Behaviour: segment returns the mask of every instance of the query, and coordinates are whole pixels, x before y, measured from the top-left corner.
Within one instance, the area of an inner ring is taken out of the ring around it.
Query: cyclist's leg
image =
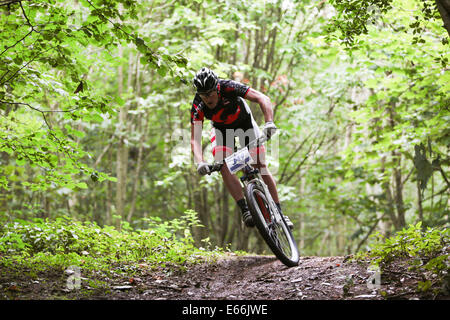
[[[269,170],[267,166],[266,159],[266,154],[264,146],[256,147],[249,150],[251,156],[255,163],[251,164],[256,168],[258,168],[264,181],[268,188],[270,193],[280,212],[282,212],[277,190],[276,182],[273,176]],[[242,137],[241,146],[243,142],[246,145],[251,141],[262,135],[262,134],[252,116],[250,114],[250,119],[247,126],[246,134]],[[289,218],[285,214],[284,216],[288,226],[292,229],[293,225]]]
[[[225,158],[233,153],[233,144],[227,145],[226,130],[222,129],[218,129],[213,127],[211,136],[212,150],[213,155],[216,162],[222,162]],[[236,202],[244,198],[243,192],[238,178],[234,175],[230,173],[225,163],[220,171],[224,182],[227,189],[235,200]]]
[[[253,159],[257,159],[257,163],[254,166],[259,168],[262,177],[265,183],[268,187],[270,193],[273,199],[279,210],[283,215],[285,220],[288,227],[292,230],[294,226],[289,217],[282,213],[281,205],[279,199],[275,180],[267,167],[265,160],[265,150],[257,150],[257,148],[249,152]]]
[[[243,192],[240,181],[236,175],[231,174],[225,162],[221,169],[222,178],[227,189],[239,207],[244,221],[247,226],[250,227],[254,226]],[[216,162],[222,162],[225,158],[233,153],[234,147],[234,133],[227,140],[226,135],[226,130],[213,128],[213,134],[211,140],[213,148],[212,151]]]
[[[244,198],[244,196],[240,182],[237,176],[230,173],[229,169],[227,168],[226,164],[224,164],[221,170],[221,174],[225,185],[227,189],[232,196],[235,201],[237,202],[242,199]]]
[[[253,167],[258,168],[265,183],[268,187],[273,199],[275,203],[279,203],[279,199],[276,186],[276,183],[266,164],[265,150],[264,146],[249,148],[250,154],[255,163],[252,164]],[[240,143],[241,147],[247,145],[262,135],[262,133],[256,123],[251,113],[248,120],[243,123],[240,129],[236,131],[239,138]]]
[[[279,204],[279,199],[275,180],[268,168],[265,159],[265,154],[266,156],[265,150],[263,147],[261,147],[250,149],[250,153],[252,157],[257,162],[252,165],[256,168],[258,168],[265,183],[268,187],[270,193],[275,203]]]

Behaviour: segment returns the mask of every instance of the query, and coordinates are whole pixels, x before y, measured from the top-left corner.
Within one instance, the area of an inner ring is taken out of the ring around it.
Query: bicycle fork
[[[280,224],[282,221],[281,213],[280,213],[278,208],[274,201],[270,192],[260,173],[258,169],[253,169],[253,171],[249,172],[245,171],[245,173],[243,177],[241,177],[241,181],[243,182],[245,190],[247,190],[250,183],[255,183],[263,188],[265,196],[268,201],[270,208],[270,212],[273,212],[274,221],[271,222],[273,223]],[[251,174],[250,173],[255,175],[256,177],[248,181],[248,174]]]

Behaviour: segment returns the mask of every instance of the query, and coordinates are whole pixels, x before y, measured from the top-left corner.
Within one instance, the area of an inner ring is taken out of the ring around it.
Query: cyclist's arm
[[[203,127],[202,121],[194,121],[191,125],[191,149],[193,153],[194,159],[194,163],[197,164],[201,162],[203,162],[203,154],[201,141],[202,135],[202,125]]]
[[[254,89],[250,88],[247,93],[245,97],[247,99],[251,101],[259,104],[264,115],[265,121],[266,122],[272,121],[273,123],[273,113],[272,104],[269,97],[268,97],[259,91],[258,91]]]

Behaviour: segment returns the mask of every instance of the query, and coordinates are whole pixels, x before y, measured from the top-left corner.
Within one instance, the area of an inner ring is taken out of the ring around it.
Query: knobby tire
[[[273,216],[264,191],[263,187],[259,186],[257,182],[250,182],[246,189],[247,202],[255,224],[261,235],[272,251],[279,260],[289,267],[297,266],[299,261],[299,254],[297,245],[289,228],[283,219],[281,224],[277,224],[273,222]]]

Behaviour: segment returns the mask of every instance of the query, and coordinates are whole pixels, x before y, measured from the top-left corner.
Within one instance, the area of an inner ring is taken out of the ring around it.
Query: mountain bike
[[[267,186],[263,180],[258,169],[254,168],[250,164],[253,160],[250,155],[249,150],[251,146],[261,146],[267,139],[264,135],[251,142],[228,157],[221,163],[216,163],[209,165],[210,172],[220,171],[225,162],[232,175],[242,170],[243,174],[240,178],[244,192],[252,217],[259,232],[269,247],[278,259],[288,267],[298,266],[299,261],[299,252],[296,242],[290,229],[287,225],[282,214],[279,211],[271,195]]]

